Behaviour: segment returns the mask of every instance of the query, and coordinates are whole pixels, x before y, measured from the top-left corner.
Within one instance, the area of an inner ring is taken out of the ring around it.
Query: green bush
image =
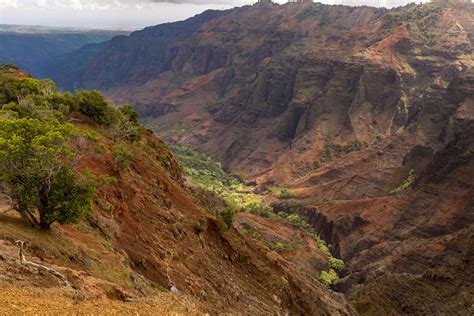
[[[119,109],[119,110],[130,122],[138,124],[139,122],[139,115],[133,108],[133,107],[128,104],[123,104]]]
[[[77,110],[81,113],[87,116],[92,120],[100,125],[109,126],[116,120],[115,110],[107,101],[102,94],[97,91],[91,91],[81,90],[75,95],[77,106]]]
[[[344,264],[343,260],[332,257],[331,256],[328,260],[329,267],[335,271],[340,271],[344,269]]]
[[[0,104],[3,104],[11,102],[17,102],[21,99],[26,97],[30,95],[36,95],[41,93],[41,88],[38,80],[30,78],[6,78],[0,81]]]
[[[227,207],[219,213],[219,218],[226,224],[227,228],[231,228],[233,224],[235,217],[235,210],[229,207]]]
[[[129,166],[131,158],[131,156],[125,148],[124,146],[119,144],[114,146],[112,152],[112,157],[115,163],[116,170],[121,171],[127,169]]]
[[[121,110],[123,107],[118,110],[114,110],[114,117],[111,122],[109,128],[111,136],[115,139],[119,139],[126,140],[131,142],[138,141],[141,137],[141,126],[138,122],[138,115],[135,111],[136,117],[127,109],[125,115]]]
[[[199,219],[195,227],[197,233],[200,234],[204,233],[207,229],[207,221],[204,219]]]
[[[320,281],[327,287],[329,287],[334,281],[338,279],[337,272],[332,269],[327,270],[329,271],[321,271],[320,274]]]
[[[273,187],[275,188],[271,188],[271,192],[281,199],[290,199],[295,197],[295,193],[285,188],[277,188]]]
[[[279,252],[283,252],[288,250],[289,248],[289,246],[283,243],[279,242],[274,242],[270,243],[270,249]]]
[[[106,146],[102,143],[101,143],[97,145],[96,148],[96,152],[99,154],[104,154],[106,151]]]

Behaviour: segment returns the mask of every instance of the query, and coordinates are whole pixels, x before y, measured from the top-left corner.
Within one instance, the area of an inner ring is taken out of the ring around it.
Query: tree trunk
[[[43,221],[45,220],[41,221],[39,227],[41,228],[39,229],[45,230],[49,230],[52,223],[47,221]]]
[[[20,215],[23,219],[27,220],[32,226],[36,228],[40,226],[40,224],[33,214],[32,214],[27,210],[16,209],[16,210]]]
[[[48,197],[50,189],[50,184],[46,185],[40,190],[39,195],[39,204],[40,204],[38,208],[40,218],[39,225],[41,229],[48,230],[52,224],[53,223],[48,220],[47,221],[47,216],[49,208],[49,202]]]

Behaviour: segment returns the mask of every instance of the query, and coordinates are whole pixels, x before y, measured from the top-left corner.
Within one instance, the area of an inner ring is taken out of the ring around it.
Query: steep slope
[[[412,4],[390,10],[361,7],[328,6],[319,4],[258,5],[236,9],[207,21],[185,38],[166,43],[165,53],[149,45],[152,34],[148,34],[140,44],[159,52],[160,59],[142,59],[139,67],[128,67],[125,77],[107,69],[119,69],[130,63],[115,56],[133,56],[132,38],[121,38],[131,45],[111,48],[85,70],[80,82],[83,86],[101,89],[113,99],[133,104],[141,113],[147,125],[168,141],[192,146],[204,152],[211,153],[233,173],[244,174],[263,190],[273,185],[289,187],[297,195],[292,202],[274,206],[304,214],[347,263],[346,277],[337,287],[354,298],[354,303],[361,312],[388,313],[468,313],[472,306],[472,281],[462,275],[472,275],[473,193],[472,118],[474,105],[472,51],[474,7],[470,1],[436,1],[423,5]],[[411,169],[417,180],[400,186],[409,176]]]
[[[69,312],[77,311],[80,306],[86,308],[85,313],[98,311],[93,305],[81,301],[88,299],[113,311],[123,307],[123,311],[147,313],[154,309],[173,312],[185,311],[220,312],[259,314],[263,313],[274,314],[351,315],[355,313],[343,297],[327,289],[317,281],[309,279],[285,258],[225,225],[200,207],[197,199],[192,197],[182,178],[181,168],[167,146],[148,130],[140,129],[141,139],[135,142],[126,141],[111,134],[110,128],[94,123],[93,117],[80,114],[80,109],[67,114],[67,118],[81,131],[81,135],[72,146],[80,146],[80,154],[76,170],[91,172],[98,177],[109,177],[108,185],[101,187],[92,212],[78,224],[54,225],[52,231],[42,231],[32,227],[13,212],[5,213],[5,206],[1,205],[0,224],[0,269],[4,279],[0,285],[18,301],[18,305],[2,305],[2,312],[30,312],[36,307],[38,312],[64,303]],[[49,274],[24,265],[16,259],[14,244],[17,239],[27,243],[26,254],[29,260],[41,263],[61,272],[72,285],[72,289],[57,289],[61,284]],[[10,65],[1,67],[0,86],[8,90],[23,82],[32,82],[29,76]],[[117,145],[129,154],[128,166],[119,167],[114,152]],[[52,288],[47,292],[54,295],[53,299],[42,302],[45,296],[35,294],[38,288]],[[1,115],[12,116],[3,103]],[[34,96],[38,101],[46,92],[40,91]],[[31,302],[24,302],[27,295],[36,295]],[[179,292],[174,295],[163,291]],[[112,175],[116,181],[109,181]]]

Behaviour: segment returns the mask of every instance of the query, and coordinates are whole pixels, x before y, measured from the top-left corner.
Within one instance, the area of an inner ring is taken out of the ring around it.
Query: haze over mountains
[[[209,262],[201,269],[187,243],[192,230],[192,224],[181,225],[171,214],[162,214],[170,223],[159,227],[172,230],[173,237],[160,233],[152,234],[154,242],[171,245],[173,238],[184,241],[174,248],[176,269],[188,277],[179,280],[179,287],[194,296],[207,298],[215,311],[282,312],[309,314],[473,314],[474,298],[474,69],[473,55],[474,5],[469,1],[435,1],[425,4],[412,4],[392,9],[367,7],[333,6],[316,3],[258,4],[220,11],[210,10],[183,21],[158,25],[66,52],[49,61],[37,75],[53,79],[64,90],[97,89],[119,104],[129,103],[140,113],[142,122],[170,145],[188,146],[219,161],[227,172],[237,176],[254,189],[275,215],[281,212],[286,220],[261,211],[237,213],[235,225],[237,235],[230,237],[211,224],[203,246],[206,256],[225,262],[228,275],[239,280],[235,285],[220,277],[218,269]],[[206,208],[221,204],[215,196],[199,191],[197,203],[180,190],[187,187],[173,159],[162,164],[171,172],[155,204],[178,205],[179,216],[199,218],[196,205]],[[131,258],[135,270],[157,283],[165,284],[163,259],[156,255],[142,256],[132,249],[133,234],[120,222],[122,233],[117,240]],[[346,264],[330,288],[343,294],[344,298],[315,284],[313,277],[332,265],[316,241],[291,224],[300,228],[309,225],[331,248],[332,258],[342,258]],[[139,154],[134,172],[122,180],[122,184],[143,198],[147,189],[153,190],[153,178],[141,164],[148,160]],[[190,161],[183,170],[191,182],[193,176],[206,177],[222,171],[206,170],[201,175],[196,169],[211,162],[210,157],[199,158],[188,148],[182,150]],[[130,230],[139,231],[142,221],[154,217],[140,208],[134,213],[119,203],[123,222],[131,218]],[[157,250],[144,235],[135,238],[146,249]],[[296,214],[308,222],[301,223],[284,214]],[[258,286],[259,281],[276,290],[270,293]],[[252,240],[250,250],[239,244],[240,240]],[[230,306],[228,310],[219,298],[221,294]],[[153,165],[154,174],[162,177],[160,169]],[[199,293],[200,286],[207,288],[204,296]],[[266,271],[256,283],[256,274]],[[276,279],[277,287],[272,286],[272,274]]]
[[[131,31],[125,30],[98,30],[79,28],[70,28],[10,25],[4,24],[0,26],[0,63],[12,63],[17,65],[41,78],[47,75],[49,71],[48,63],[57,62],[57,57],[76,50],[87,44],[104,42],[118,35],[127,35]]]

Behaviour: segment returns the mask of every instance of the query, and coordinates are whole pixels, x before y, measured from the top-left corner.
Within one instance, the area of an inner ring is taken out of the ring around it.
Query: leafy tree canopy
[[[36,80],[28,77],[16,68],[1,66],[0,71],[0,193],[8,195],[13,201],[13,208],[33,225],[47,229],[53,222],[72,223],[78,220],[91,209],[93,198],[96,192],[96,181],[92,175],[78,173],[75,167],[78,157],[73,151],[74,140],[80,135],[80,131],[68,122],[68,116],[73,112],[78,111],[103,128],[104,133],[115,139],[134,141],[139,139],[141,128],[138,122],[138,114],[128,105],[118,108],[96,91],[80,91],[75,94],[59,92],[51,80]]]

